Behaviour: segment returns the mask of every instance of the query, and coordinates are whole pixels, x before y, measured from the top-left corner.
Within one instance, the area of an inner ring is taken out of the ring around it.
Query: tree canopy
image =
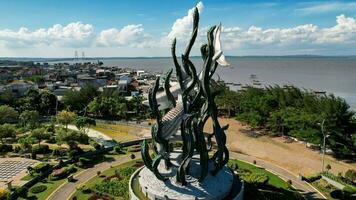
[[[10,123],[15,121],[16,120],[18,116],[18,112],[13,108],[7,105],[1,105],[0,108],[0,124],[6,123]]]
[[[237,92],[233,91],[225,91],[216,97],[219,106],[223,108],[227,105],[237,113],[236,118],[247,123],[256,128],[260,127],[267,128],[274,134],[289,135],[300,139],[306,141],[321,145],[323,138],[321,131],[320,123],[325,119],[325,134],[330,135],[327,139],[327,146],[332,149],[337,157],[353,157],[356,153],[355,140],[356,142],[356,128],[355,113],[349,109],[349,106],[344,99],[336,97],[333,95],[317,95],[310,91],[292,87],[271,86],[266,88],[260,88],[248,87],[246,90]]]

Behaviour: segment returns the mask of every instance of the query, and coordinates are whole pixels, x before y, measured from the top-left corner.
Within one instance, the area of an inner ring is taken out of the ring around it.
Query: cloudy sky
[[[183,47],[190,33],[192,21],[193,8],[197,6],[201,15],[199,35],[194,54],[198,54],[198,47],[206,41],[206,32],[209,26],[219,23],[223,24],[222,42],[225,54],[241,56],[248,55],[294,55],[298,54],[333,55],[356,55],[356,2],[346,1],[268,1],[206,0],[202,1],[172,0],[119,0],[75,0],[48,1],[44,0],[1,0],[0,5],[0,57],[74,57],[74,51],[80,52],[84,51],[87,57],[96,56],[120,56],[124,57],[149,56],[169,56],[170,42],[175,36],[179,43],[179,47]]]

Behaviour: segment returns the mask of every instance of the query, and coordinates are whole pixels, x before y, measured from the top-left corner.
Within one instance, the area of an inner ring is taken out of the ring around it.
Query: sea
[[[216,78],[219,77],[226,82],[244,85],[256,83],[261,84],[260,87],[272,85],[292,85],[309,90],[330,93],[343,98],[347,101],[351,109],[356,111],[356,56],[333,57],[313,56],[288,56],[272,57],[250,56],[248,57],[227,57],[228,62],[230,63],[230,67],[219,67],[216,72]],[[163,73],[174,67],[171,57],[163,58],[98,58],[85,60],[86,62],[99,60],[103,62],[105,66],[129,67],[129,68],[145,70],[145,71]],[[203,64],[201,58],[197,57],[190,58],[199,71]],[[71,62],[74,60],[62,60],[59,62]],[[231,89],[238,89],[238,87],[231,86]]]
[[[216,72],[219,77],[226,82],[244,85],[259,82],[261,86],[278,85],[292,85],[309,90],[330,93],[343,98],[348,102],[352,110],[356,110],[356,57],[227,57],[230,67],[219,67]],[[122,58],[118,59],[103,59],[104,65],[110,66],[127,67],[149,71],[163,73],[174,67],[173,63],[171,58]],[[196,57],[191,59],[199,71],[203,63],[200,58]],[[236,87],[231,85],[232,89],[239,89]]]

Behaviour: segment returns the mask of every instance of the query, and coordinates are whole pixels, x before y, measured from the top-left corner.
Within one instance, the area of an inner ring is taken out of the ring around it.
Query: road
[[[112,166],[114,166],[122,164],[131,160],[130,156],[129,155],[127,156],[123,156],[118,158],[114,160],[113,161],[100,163],[84,171],[83,171],[73,177],[78,181],[74,182],[66,182],[62,185],[48,197],[47,196],[47,200],[62,200],[69,199],[71,195],[75,192],[77,187],[83,183],[87,182],[89,180],[97,175],[97,171],[104,171],[108,169]],[[137,152],[136,156],[140,156],[139,152],[138,154]]]

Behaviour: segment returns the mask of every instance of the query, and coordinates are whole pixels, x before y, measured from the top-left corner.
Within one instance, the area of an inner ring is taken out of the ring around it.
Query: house
[[[33,89],[38,89],[38,85],[30,81],[18,80],[16,80],[6,85],[6,89],[13,92],[14,93],[18,96],[24,96],[28,90]]]
[[[12,73],[10,72],[12,71],[1,69],[0,70],[0,80],[13,80],[13,78],[14,78]]]
[[[82,87],[86,85],[92,85],[96,86],[97,83],[96,78],[90,76],[86,74],[80,74],[82,75],[77,75],[77,81],[79,85],[80,86]]]

